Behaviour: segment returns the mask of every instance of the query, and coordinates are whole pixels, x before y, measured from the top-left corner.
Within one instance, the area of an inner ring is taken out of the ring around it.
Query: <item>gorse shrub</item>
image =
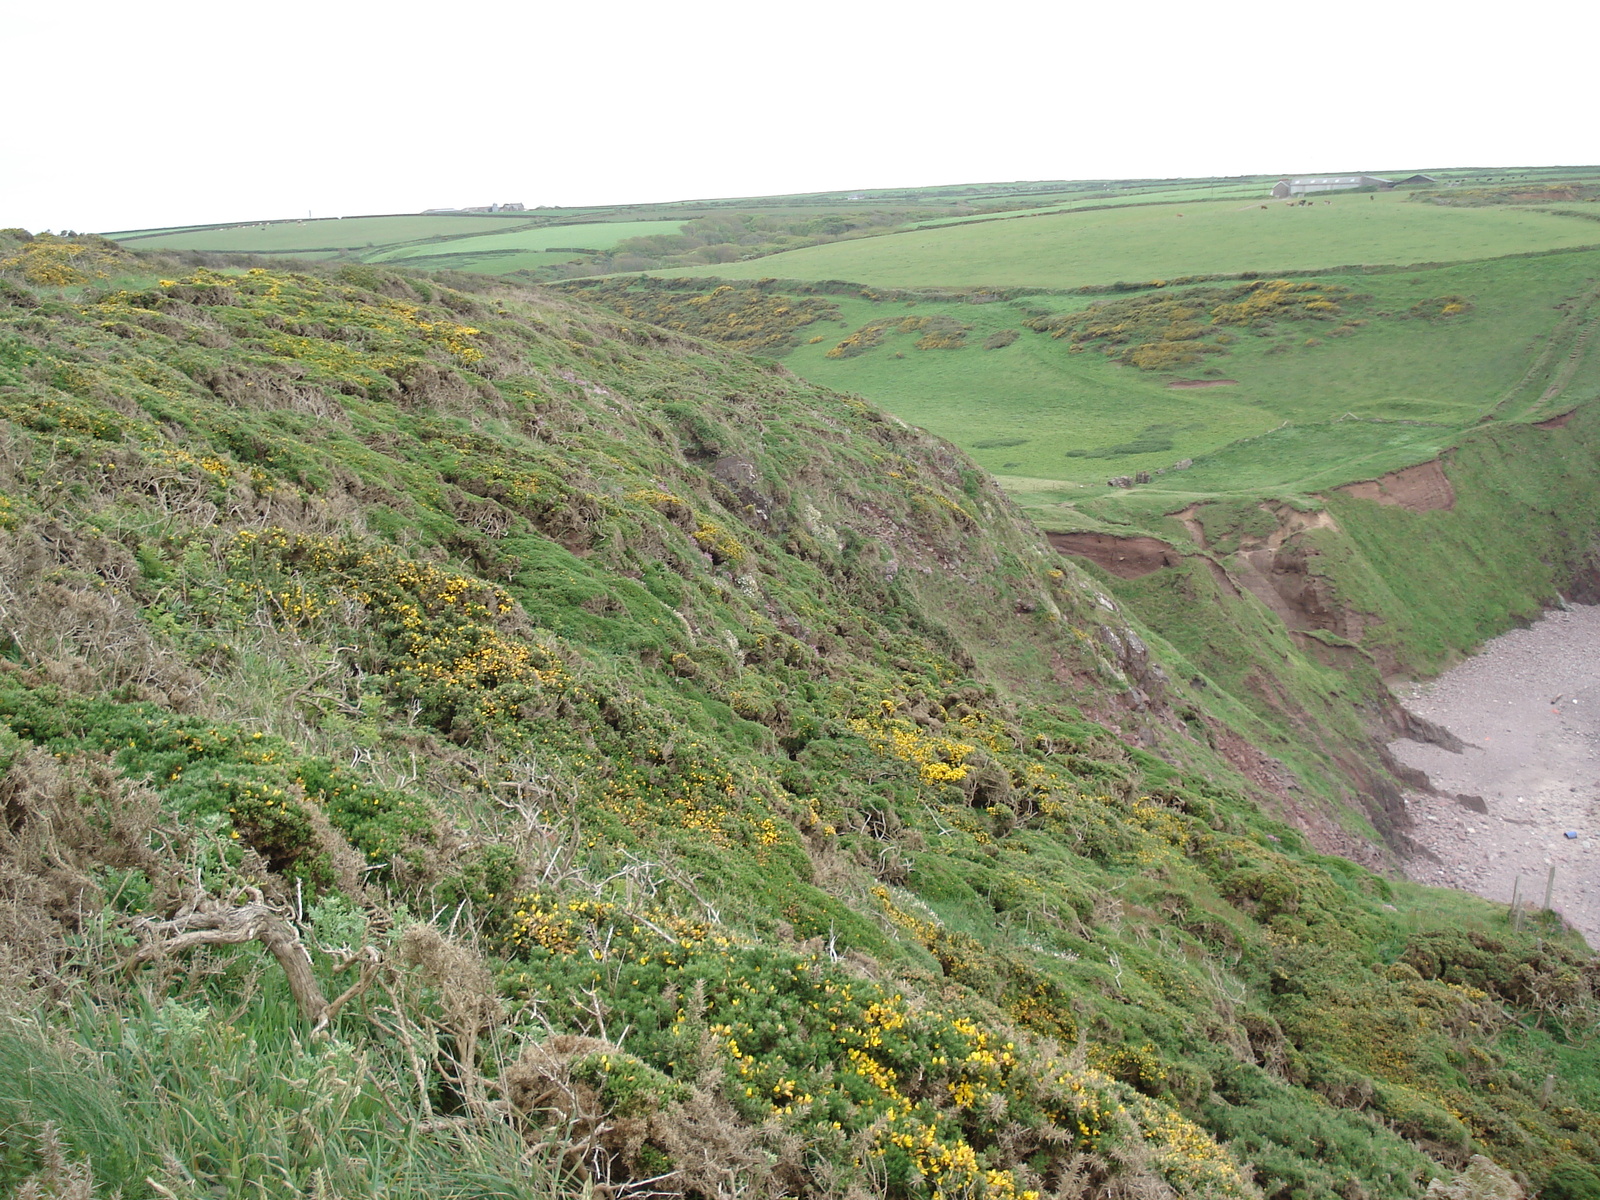
[[[1101,348],[1107,355],[1144,370],[1170,371],[1199,364],[1208,355],[1225,354],[1236,339],[1225,327],[1244,327],[1268,333],[1284,321],[1331,320],[1344,314],[1348,305],[1358,302],[1346,286],[1309,281],[1258,280],[1228,288],[1196,287],[1095,303],[1084,311],[1035,316],[1024,323],[1030,328],[1070,342],[1073,349]]]
[[[1450,294],[1417,301],[1407,311],[1409,316],[1430,320],[1441,320],[1461,315],[1471,311],[1475,306],[1467,297],[1455,294]]]
[[[799,343],[798,331],[818,320],[833,318],[838,305],[817,296],[792,296],[775,293],[757,284],[722,284],[706,290],[693,290],[694,281],[676,281],[681,287],[670,287],[667,280],[610,280],[568,287],[569,293],[611,309],[628,318],[647,322],[675,331],[713,340],[735,349],[752,353],[781,354]]]
[[[883,343],[890,334],[919,334],[914,347],[919,350],[944,349],[959,349],[965,345],[965,335],[973,326],[948,315],[939,315],[877,318],[865,324],[829,350],[826,357],[835,358],[854,357]]]
[[[14,273],[27,283],[52,287],[71,287],[106,278],[113,268],[127,266],[130,257],[112,242],[97,238],[68,238],[45,234],[36,237],[28,236],[12,253],[0,258],[0,273]]]

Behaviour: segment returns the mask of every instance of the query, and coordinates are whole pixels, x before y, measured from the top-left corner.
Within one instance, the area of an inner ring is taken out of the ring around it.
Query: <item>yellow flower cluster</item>
[[[912,509],[955,516],[961,524],[972,526],[977,525],[977,519],[967,507],[953,500],[941,492],[918,484],[912,497]]]
[[[385,672],[431,695],[453,697],[451,703],[466,704],[484,720],[516,719],[530,692],[564,692],[573,688],[572,678],[556,649],[542,642],[529,642],[499,629],[496,621],[514,609],[510,596],[497,586],[432,565],[406,559],[388,547],[362,547],[337,538],[294,534],[274,528],[239,532],[232,554],[236,590],[259,596],[279,612],[304,624],[331,612],[364,611],[389,637],[390,655]]]
[[[635,830],[644,831],[669,826],[701,833],[715,846],[727,848],[743,837],[746,845],[753,840],[761,850],[777,843],[783,837],[775,824],[753,825],[735,803],[741,789],[732,771],[718,759],[690,760],[668,784],[654,779],[648,772],[621,764],[605,779],[599,799],[601,806]],[[700,743],[692,743],[679,749],[686,756],[705,749]]]
[[[875,721],[857,717],[849,722],[850,729],[865,740],[881,755],[917,765],[920,780],[927,784],[955,782],[965,778],[969,769],[963,762],[975,749],[975,745],[927,733],[908,720],[892,717],[887,710]],[[891,712],[893,701],[884,701]]]
[[[961,716],[957,722],[964,730],[965,736],[970,737],[995,753],[1005,752],[1015,748],[1015,741],[994,720],[984,713],[974,711]],[[1029,764],[1039,770],[1043,769],[1036,764]]]
[[[941,933],[939,926],[932,921],[919,918],[899,907],[894,903],[887,888],[878,884],[871,889],[871,894],[876,898],[891,922],[910,933],[918,942],[928,947],[937,941]]]
[[[581,925],[610,919],[615,913],[615,906],[597,901],[573,900],[563,903],[535,893],[518,899],[511,921],[512,930],[508,940],[518,947],[524,949],[536,946],[558,954],[573,954],[581,944]]]
[[[16,271],[28,282],[38,285],[64,287],[89,283],[93,280],[107,277],[110,267],[118,263],[120,256],[116,251],[100,245],[79,242],[43,233],[25,244],[15,253],[0,260],[0,271]]]
[[[467,339],[479,336],[482,330],[449,322],[416,321],[416,326],[427,339],[442,345],[462,363],[480,362],[484,357],[484,352]]]
[[[682,499],[674,494],[655,487],[637,489],[626,493],[626,499],[647,504],[653,507],[660,507],[683,504]]]
[[[732,945],[728,938],[712,938],[710,925],[655,908],[642,913],[651,934],[665,933],[672,939],[672,949],[649,945],[650,938],[640,941],[646,929],[616,904],[591,898],[565,899],[536,892],[515,897],[507,941],[514,950],[541,948],[555,954],[572,955],[587,947],[587,953],[597,961],[612,959],[644,965],[656,957],[670,965],[678,965],[673,948],[688,949],[708,939],[720,946]]]
[[[302,628],[308,627],[328,610],[329,605],[325,597],[297,582],[276,588],[267,583],[234,581],[230,585],[230,591],[241,600],[252,598],[263,604],[280,618]]]
[[[974,1148],[958,1134],[943,1139],[934,1121],[918,1114],[918,1109],[899,1088],[899,1074],[872,1053],[884,1046],[885,1036],[904,1029],[912,1017],[902,997],[897,995],[871,1003],[863,1013],[859,1028],[843,1032],[840,1040],[845,1049],[846,1069],[870,1083],[883,1099],[883,1127],[877,1138],[880,1148],[895,1146],[910,1156],[918,1172],[932,1182],[935,1198],[975,1195],[980,1187],[984,1194],[1014,1200],[1037,1200],[1037,1192],[1019,1191],[1011,1171],[983,1171]],[[998,1066],[1002,1059],[994,1054],[988,1034],[966,1019],[956,1018],[948,1023],[970,1043],[966,1062],[981,1068]],[[1002,1052],[1005,1063],[1014,1063],[1009,1043]],[[929,1013],[928,1019],[936,1022],[944,1019],[938,1013]],[[975,1087],[972,1100],[980,1095]]]
[[[739,541],[715,523],[705,522],[691,534],[696,543],[711,556],[715,564],[727,563],[738,564],[747,557],[747,551]]]
[[[1247,1197],[1254,1191],[1244,1180],[1237,1165],[1227,1151],[1202,1129],[1168,1106],[1135,1093],[1130,1102],[1130,1111],[1155,1153],[1156,1165],[1163,1175],[1180,1193],[1224,1197]]]
[[[213,455],[195,455],[182,448],[169,445],[161,445],[146,449],[147,460],[160,463],[180,469],[193,468],[206,473],[221,481],[227,480],[233,472],[233,465]]]
[[[1149,796],[1141,796],[1130,806],[1133,823],[1154,837],[1142,840],[1135,854],[1139,866],[1147,867],[1178,857],[1188,845],[1192,836],[1190,827],[1179,814],[1152,801]]]
[[[1270,317],[1285,309],[1303,307],[1321,312],[1339,312],[1341,307],[1327,297],[1344,293],[1349,289],[1310,282],[1294,282],[1281,279],[1257,283],[1248,294],[1236,302],[1219,304],[1211,309],[1212,325],[1247,325],[1260,319]]]
[[[0,394],[0,413],[27,427],[54,432],[58,430],[81,434],[100,440],[118,440],[122,431],[118,421],[108,410],[87,407],[55,396],[37,398],[24,392]]]

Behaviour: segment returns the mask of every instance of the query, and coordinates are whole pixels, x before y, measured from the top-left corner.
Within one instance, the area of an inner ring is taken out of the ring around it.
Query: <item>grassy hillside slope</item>
[[[724,1194],[828,1196],[1414,1196],[1482,1151],[1556,1198],[1600,1187],[1600,1086],[1590,1044],[1600,974],[1586,948],[1550,927],[1514,931],[1496,905],[1379,879],[1263,815],[1229,762],[1252,763],[1226,698],[1157,662],[1106,590],[1054,555],[976,465],[947,443],[780,368],[559,297],[486,282],[464,289],[375,269],[227,272],[133,259],[105,243],[0,235],[0,803],[0,942],[9,1018],[0,1030],[0,1186],[153,1196]]]

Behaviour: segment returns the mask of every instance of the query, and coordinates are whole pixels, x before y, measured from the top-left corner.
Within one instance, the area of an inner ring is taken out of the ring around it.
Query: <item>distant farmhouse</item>
[[[522,203],[502,203],[464,208],[432,208],[423,210],[423,215],[434,215],[464,213],[480,213],[521,212],[526,210]]]
[[[1273,186],[1271,193],[1273,198],[1282,199],[1323,192],[1370,188],[1381,190],[1390,190],[1397,186],[1433,184],[1437,182],[1432,176],[1417,174],[1398,180],[1366,175],[1354,175],[1303,177],[1282,179]]]

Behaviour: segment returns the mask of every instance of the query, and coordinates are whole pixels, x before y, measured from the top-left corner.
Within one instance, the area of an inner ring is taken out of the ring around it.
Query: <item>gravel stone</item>
[[[1496,901],[1509,902],[1519,876],[1523,898],[1541,902],[1551,865],[1557,870],[1552,905],[1594,945],[1600,945],[1600,766],[1600,607],[1574,606],[1568,611],[1552,611],[1529,628],[1512,631],[1486,644],[1479,653],[1429,683],[1397,689],[1397,699],[1412,712],[1447,728],[1468,745],[1461,754],[1404,739],[1390,747],[1402,762],[1425,772],[1440,795],[1407,792],[1408,809],[1416,821],[1413,835],[1438,861],[1412,860],[1407,872],[1419,881],[1438,882],[1440,876],[1460,875],[1457,885]],[[1484,797],[1488,814],[1473,813],[1453,797],[1461,793]]]

